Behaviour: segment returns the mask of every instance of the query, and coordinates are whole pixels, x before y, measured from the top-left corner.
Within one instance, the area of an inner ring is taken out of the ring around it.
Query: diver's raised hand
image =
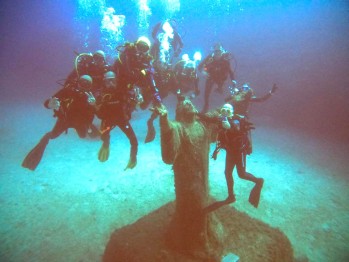
[[[93,92],[85,92],[85,93],[87,96],[87,100],[90,105],[95,105],[96,101],[96,100],[93,94],[91,93]]]
[[[168,112],[166,107],[162,104],[159,105],[161,106],[157,106],[149,109],[151,111],[155,112],[161,116],[166,116]]]

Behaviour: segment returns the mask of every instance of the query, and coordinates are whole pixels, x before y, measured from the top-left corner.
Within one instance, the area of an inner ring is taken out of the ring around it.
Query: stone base
[[[175,204],[172,202],[165,205],[130,225],[124,227],[113,232],[107,245],[103,257],[103,261],[108,262],[150,262],[162,261],[171,262],[203,262],[203,260],[198,261],[179,252],[171,250],[167,247],[165,240],[165,234],[174,212]],[[229,253],[234,253],[244,262],[261,262],[274,261],[293,262],[293,250],[288,238],[281,231],[266,224],[250,217],[246,214],[238,211],[232,207],[225,206],[215,211],[216,215],[223,227],[225,241],[222,244],[222,257]]]

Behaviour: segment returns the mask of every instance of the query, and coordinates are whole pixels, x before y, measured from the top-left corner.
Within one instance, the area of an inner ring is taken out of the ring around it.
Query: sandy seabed
[[[50,142],[41,163],[34,172],[22,168],[20,164],[27,153],[39,140],[43,134],[51,129],[55,121],[50,111],[43,109],[42,104],[24,103],[10,106],[1,105],[1,121],[0,218],[0,261],[37,261],[100,261],[109,238],[114,230],[134,222],[145,215],[175,199],[172,167],[163,163],[161,159],[159,136],[152,143],[144,144],[147,111],[138,111],[134,113],[132,123],[139,141],[138,164],[133,170],[124,171],[129,155],[129,144],[125,136],[116,128],[112,133],[110,159],[104,163],[98,162],[97,155],[101,142],[97,139],[79,139],[74,130]],[[257,210],[248,203],[248,196],[252,186],[251,182],[240,180],[234,173],[237,201],[233,204],[237,209],[274,227],[278,227],[288,236],[293,246],[296,258],[308,257],[309,261],[324,262],[332,261],[341,262],[349,261],[349,170],[347,160],[348,150],[346,145],[334,144],[275,126],[269,123],[269,119],[255,121],[256,129],[253,133],[254,153],[248,157],[247,170],[257,176],[263,177],[265,181],[260,204]],[[224,174],[224,152],[221,152],[216,161],[210,160],[210,194],[221,201],[227,195]],[[155,124],[158,131],[158,120]]]

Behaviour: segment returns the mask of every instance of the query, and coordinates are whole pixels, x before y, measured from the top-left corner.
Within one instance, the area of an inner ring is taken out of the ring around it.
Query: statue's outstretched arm
[[[181,127],[180,123],[173,121],[168,120],[167,110],[165,113],[163,113],[159,112],[160,116],[160,126],[161,148],[161,152],[163,161],[167,164],[173,164],[175,158],[177,154],[180,143],[181,138],[180,137],[180,133]]]

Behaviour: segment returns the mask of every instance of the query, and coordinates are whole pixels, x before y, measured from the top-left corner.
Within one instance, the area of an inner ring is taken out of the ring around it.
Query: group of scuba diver
[[[33,170],[39,165],[49,141],[67,132],[69,128],[75,129],[80,138],[91,137],[100,137],[102,144],[97,156],[100,162],[108,161],[110,150],[111,131],[118,126],[130,141],[130,155],[125,170],[134,168],[137,164],[138,141],[131,124],[132,114],[137,108],[144,110],[148,109],[152,112],[147,124],[146,143],[153,141],[156,135],[153,122],[159,114],[159,109],[165,107],[162,100],[170,94],[176,95],[179,102],[185,99],[193,100],[200,95],[199,80],[199,72],[205,77],[204,98],[204,105],[198,116],[204,119],[209,110],[209,100],[212,89],[216,86],[216,91],[222,94],[225,86],[229,85],[229,95],[225,100],[221,108],[215,109],[218,132],[216,146],[211,158],[215,160],[219,151],[223,149],[226,151],[225,174],[228,190],[227,202],[231,203],[235,201],[233,171],[235,167],[240,178],[254,182],[254,189],[259,196],[264,180],[256,177],[246,171],[246,155],[252,154],[251,129],[255,129],[247,116],[250,102],[259,102],[267,100],[278,89],[275,84],[267,94],[261,97],[256,97],[252,89],[248,84],[238,85],[231,64],[232,54],[226,51],[221,44],[215,44],[211,53],[200,62],[188,59],[179,59],[184,45],[173,21],[166,20],[157,24],[152,31],[153,44],[147,37],[139,37],[135,42],[126,42],[122,45],[117,47],[118,57],[112,64],[108,63],[104,52],[100,49],[94,53],[85,53],[77,54],[74,68],[65,80],[62,88],[43,103],[46,108],[53,110],[56,122],[53,128],[41,138],[39,142],[27,155],[22,163],[23,167]],[[101,120],[98,128],[94,123],[95,117]],[[258,201],[251,204],[258,206]]]

